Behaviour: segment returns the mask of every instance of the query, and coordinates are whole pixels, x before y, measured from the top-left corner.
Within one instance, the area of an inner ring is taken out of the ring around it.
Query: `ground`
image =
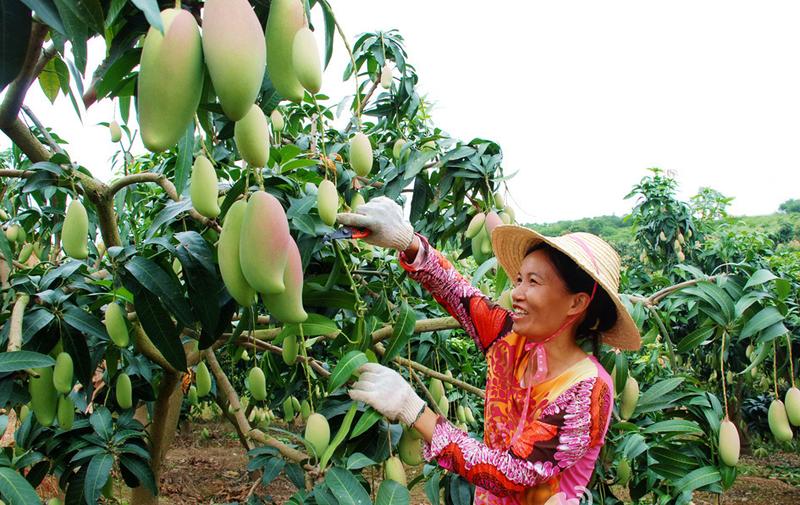
[[[246,470],[247,460],[244,450],[230,425],[223,422],[184,423],[168,454],[160,484],[162,505],[217,504],[244,502],[251,490],[260,496],[270,495],[276,504],[284,504],[297,489],[282,475],[265,489],[259,485],[254,488],[255,482]],[[739,466],[748,475],[740,475],[731,489],[724,494],[722,503],[756,505],[800,504],[800,454],[777,453],[762,459],[743,457]],[[717,495],[696,492],[694,500],[695,505],[717,505]],[[420,486],[416,486],[412,491],[411,505],[425,505],[429,504]],[[116,503],[127,504],[129,493],[118,481],[115,486],[116,495],[123,497]],[[409,481],[417,472],[409,472]],[[208,435],[203,437],[204,428]]]

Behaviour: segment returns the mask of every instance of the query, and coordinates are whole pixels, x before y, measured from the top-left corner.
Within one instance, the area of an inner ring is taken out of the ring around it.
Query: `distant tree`
[[[727,208],[734,198],[732,197],[726,197],[718,191],[708,187],[701,187],[697,195],[690,197],[693,214],[702,221],[713,221],[726,218],[728,217]]]
[[[779,207],[779,212],[788,213],[800,213],[800,199],[791,199],[782,203]]]

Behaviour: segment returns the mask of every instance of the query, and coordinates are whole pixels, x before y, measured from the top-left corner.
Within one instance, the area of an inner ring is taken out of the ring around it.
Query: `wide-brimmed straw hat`
[[[498,261],[512,280],[516,278],[527,251],[532,247],[543,242],[564,253],[595,280],[600,288],[604,289],[616,307],[617,315],[616,323],[610,328],[602,332],[602,343],[624,350],[638,350],[641,345],[640,333],[636,324],[619,298],[620,257],[612,246],[596,235],[582,232],[571,233],[556,237],[549,237],[527,228],[515,225],[499,225],[492,231],[491,238],[494,252]]]

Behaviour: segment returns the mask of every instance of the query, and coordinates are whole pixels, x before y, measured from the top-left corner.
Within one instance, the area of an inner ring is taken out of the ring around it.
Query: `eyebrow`
[[[535,276],[541,279],[544,279],[544,277],[540,274],[536,272],[529,272],[526,274],[526,278],[527,277]],[[520,276],[522,276],[522,273],[519,273]]]

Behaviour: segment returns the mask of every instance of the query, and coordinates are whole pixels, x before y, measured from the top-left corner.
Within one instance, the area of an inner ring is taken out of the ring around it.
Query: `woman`
[[[511,312],[501,308],[469,283],[403,218],[400,206],[381,196],[358,208],[356,213],[339,214],[339,223],[371,230],[366,242],[399,250],[401,266],[458,320],[487,359],[484,443],[480,443],[433,412],[396,371],[377,364],[365,364],[350,392],[351,398],[367,403],[393,421],[399,421],[417,430],[425,440],[424,457],[476,484],[475,504],[539,504],[578,503],[585,492],[608,427],[613,405],[613,382],[594,355],[587,355],[578,344],[591,338],[595,356],[600,342],[628,351],[640,348],[638,328],[618,298],[619,256],[603,239],[587,233],[574,233],[552,239],[520,226],[500,225],[491,233],[495,255],[513,283]]]

